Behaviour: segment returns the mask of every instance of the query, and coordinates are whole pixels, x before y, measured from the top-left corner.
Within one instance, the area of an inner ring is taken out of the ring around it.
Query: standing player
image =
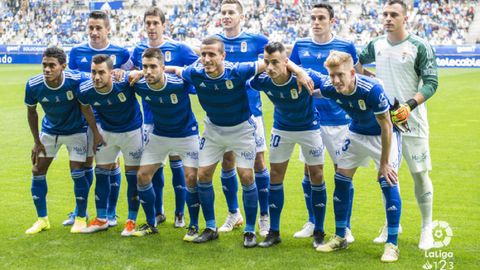
[[[95,172],[96,176],[95,197],[97,217],[91,221],[88,227],[82,230],[83,233],[91,233],[108,229],[109,225],[107,208],[110,191],[110,173],[121,151],[125,161],[125,173],[129,186],[127,191],[128,201],[128,217],[127,224],[136,221],[139,205],[138,197],[142,198],[145,191],[140,185],[137,193],[137,173],[143,149],[142,118],[139,105],[133,90],[124,79],[113,84],[112,79],[113,62],[110,56],[103,54],[93,56],[91,72],[92,79],[81,84],[80,89],[79,100],[83,106],[95,108],[101,127],[100,131],[106,143],[100,146],[95,156],[96,164]],[[135,183],[134,188],[129,187]]]
[[[400,137],[398,132],[394,132],[389,113],[389,103],[384,93],[382,85],[377,81],[362,75],[356,75],[351,54],[337,51],[332,51],[324,64],[330,76],[330,80],[325,79],[320,88],[321,95],[336,101],[351,117],[352,121],[345,139],[335,176],[335,187],[333,200],[336,226],[335,235],[326,243],[317,247],[317,251],[324,252],[330,252],[347,248],[346,232],[348,217],[352,179],[359,166],[368,166],[372,158],[378,170],[378,180],[386,200],[385,208],[388,222],[388,235],[381,261],[386,262],[398,261],[399,252],[397,246],[398,230],[402,205],[397,183],[397,171],[400,160],[399,143]]]
[[[77,98],[80,83],[87,80],[83,74],[65,71],[67,58],[64,51],[56,47],[50,47],[45,50],[42,57],[43,74],[30,78],[26,86],[25,101],[28,107],[28,121],[34,140],[34,146],[32,150],[32,182],[31,193],[37,211],[38,219],[33,226],[26,231],[27,234],[35,234],[50,228],[47,212],[47,205],[46,201],[47,189],[46,175],[49,167],[61,146],[65,144],[69,152],[71,176],[74,182],[74,189],[78,212],[71,229],[71,233],[79,233],[81,229],[86,227],[86,212],[89,186],[86,179],[83,166],[87,156],[87,137],[85,120],[82,116],[82,111],[88,120],[94,134],[98,139],[98,133],[91,110],[80,108]],[[40,103],[45,113],[42,123],[42,130],[39,135],[38,126],[37,103]]]
[[[299,93],[297,87],[296,76],[287,70],[288,59],[284,46],[278,42],[272,42],[265,47],[264,60],[266,67],[266,72],[256,76],[250,82],[251,89],[258,89],[265,92],[274,105],[274,119],[273,128],[271,133],[270,154],[271,180],[269,192],[270,218],[270,230],[265,240],[258,245],[262,247],[269,247],[280,242],[280,217],[284,202],[283,183],[291,154],[296,144],[299,144],[304,157],[311,180],[311,201],[314,206],[321,203],[325,204],[325,198],[322,194],[325,188],[323,176],[324,148],[322,141],[318,116],[312,98],[306,90]],[[314,249],[323,243],[325,235],[323,231],[315,230],[314,235]],[[320,222],[321,208],[314,208],[315,222]],[[320,79],[315,86],[319,87]]]
[[[419,245],[420,249],[427,250],[433,247],[432,222],[433,187],[428,173],[432,169],[429,145],[429,127],[426,107],[423,103],[435,93],[438,85],[437,68],[434,51],[427,41],[407,32],[406,28],[407,18],[407,6],[403,1],[391,0],[383,7],[384,27],[387,34],[370,42],[360,55],[360,63],[365,64],[376,62],[376,76],[384,82],[386,93],[391,102],[396,97],[402,104],[398,110],[393,113],[393,120],[401,123],[408,120],[411,131],[403,134],[402,145],[403,154],[415,183],[415,194],[422,218],[422,227]],[[373,241],[380,244],[387,240],[387,229],[384,225],[380,236]]]
[[[110,30],[110,22],[107,14],[102,11],[92,11],[89,16],[87,27],[89,38],[89,42],[75,46],[70,52],[68,65],[69,69],[87,72],[91,72],[91,61],[94,55],[101,54],[109,55],[112,59],[114,68],[130,69],[131,63],[129,60],[129,53],[127,49],[110,43],[108,37]],[[110,178],[111,191],[108,203],[108,217],[110,226],[117,226],[116,211],[116,207],[119,194],[121,179],[121,173],[118,164],[110,172]],[[93,152],[89,148],[87,163],[86,161],[85,173],[90,186],[93,182]],[[77,211],[74,211],[62,225],[71,225]]]
[[[150,106],[153,119],[153,129],[149,139],[146,144],[138,174],[139,186],[152,186],[152,178],[156,172],[165,162],[168,155],[174,151],[179,154],[185,165],[185,175],[188,193],[186,197],[190,218],[189,228],[184,238],[185,241],[193,241],[198,235],[198,219],[200,206],[196,184],[197,177],[199,142],[198,133],[198,125],[191,108],[187,84],[180,78],[174,75],[164,73],[164,56],[159,48],[147,48],[142,55],[142,66],[144,78],[134,85],[135,92]],[[154,205],[150,205],[151,216],[147,217],[148,223],[155,221]],[[145,234],[149,232],[144,230]]]
[[[323,74],[327,74],[327,70],[323,65],[331,50],[336,50],[345,52],[350,54],[355,65],[358,61],[355,47],[352,42],[343,39],[335,36],[332,32],[331,28],[335,22],[334,11],[331,5],[322,3],[314,5],[311,14],[311,31],[313,35],[311,38],[303,38],[296,41],[293,47],[290,60],[304,68],[310,68]],[[332,100],[328,99],[317,98],[313,100],[320,115],[321,136],[336,169],[341,146],[344,138],[348,130],[348,126],[351,120],[342,108]],[[318,230],[323,232],[326,207],[326,187],[322,186],[322,202],[312,207],[310,193],[311,195],[311,188],[310,177],[305,167],[305,174],[302,185],[309,218],[303,229],[295,233],[293,237],[300,238],[309,237],[313,235],[314,230]],[[346,235],[348,243],[355,241],[350,229],[350,209]],[[314,211],[321,211],[320,222],[314,222]],[[350,202],[352,205],[354,190],[352,184],[352,189],[350,193],[352,197]],[[314,209],[316,207],[321,209]]]
[[[165,28],[165,16],[161,9],[157,7],[151,7],[144,12],[144,22],[145,30],[148,35],[148,42],[140,44],[136,46],[132,54],[131,59],[135,68],[142,69],[142,53],[148,48],[159,48],[162,52],[164,56],[164,61],[167,65],[183,67],[191,64],[196,61],[198,57],[191,48],[182,43],[170,40],[165,40],[163,35]],[[172,171],[172,184],[174,188],[176,205],[175,212],[175,227],[185,227],[184,214],[184,208],[186,195],[185,188],[185,178],[182,160],[172,152],[170,158],[170,167]],[[157,224],[164,222],[166,218],[163,208],[163,192],[164,182],[163,169],[163,165],[157,170],[152,179],[152,183],[156,194],[156,199],[155,208]],[[149,107],[148,102],[142,99],[142,105],[143,109],[145,130],[147,135],[152,133],[154,125],[154,121],[152,113]]]
[[[221,20],[223,28],[223,34],[216,35],[225,43],[226,60],[233,63],[238,62],[251,62],[256,61],[263,52],[264,46],[268,43],[268,39],[264,35],[248,33],[241,31],[241,24],[245,17],[242,3],[237,0],[224,0],[221,4]],[[263,123],[260,93],[247,87],[247,92],[250,108],[255,120],[256,128],[256,153],[254,169],[255,173],[255,180],[258,190],[260,211],[259,226],[259,232],[261,236],[266,236],[269,230],[268,217],[268,190],[270,179],[268,170],[265,163],[264,152],[266,148],[265,132]],[[234,155],[232,152],[228,152],[224,155],[222,163],[221,180],[224,194],[227,201],[229,213],[225,222],[219,229],[219,232],[229,232],[235,227],[240,226],[243,222],[243,218],[238,210],[238,201],[237,196],[238,186],[238,182],[234,167],[235,163]]]
[[[193,242],[201,243],[213,240],[218,238],[214,210],[214,194],[212,179],[217,164],[227,151],[234,151],[238,171],[243,189],[243,200],[246,219],[244,238],[244,247],[256,247],[255,224],[258,205],[258,193],[253,171],[255,156],[255,124],[252,118],[246,90],[246,81],[257,73],[265,70],[264,61],[232,64],[224,61],[226,53],[223,41],[216,37],[210,37],[202,40],[201,53],[201,63],[191,65],[183,69],[176,67],[169,67],[169,71],[174,71],[185,80],[195,86],[200,103],[207,114],[205,121],[205,130],[200,143],[198,181],[197,185],[199,197],[207,227]],[[312,84],[305,72],[295,65],[290,66],[301,78],[298,82],[302,82],[312,88]]]

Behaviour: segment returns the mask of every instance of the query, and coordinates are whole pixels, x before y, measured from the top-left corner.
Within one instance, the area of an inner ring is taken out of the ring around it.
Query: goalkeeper
[[[432,222],[433,186],[428,172],[432,169],[429,145],[429,127],[427,117],[427,110],[424,102],[430,98],[436,91],[438,84],[437,68],[434,51],[427,41],[415,35],[408,33],[406,29],[407,17],[407,9],[404,2],[397,0],[391,0],[383,7],[384,27],[387,34],[371,41],[364,49],[359,56],[359,60],[362,65],[376,62],[376,76],[384,82],[384,89],[391,102],[396,98],[400,101],[401,105],[392,112],[392,120],[397,126],[405,125],[408,119],[410,131],[403,133],[402,144],[402,151],[415,183],[415,194],[420,210],[422,218],[422,229],[418,248],[426,250],[433,247]],[[373,241],[378,243],[385,242],[387,234],[385,226],[380,236]],[[371,76],[371,72],[360,67],[359,72]]]

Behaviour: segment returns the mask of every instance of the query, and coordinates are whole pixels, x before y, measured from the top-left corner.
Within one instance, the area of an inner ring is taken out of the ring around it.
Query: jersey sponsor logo
[[[323,154],[323,147],[317,147],[309,150],[309,154],[314,157],[321,157]]]
[[[87,63],[88,61],[86,57],[83,57],[80,62],[83,63]]]
[[[383,108],[388,106],[388,101],[384,93],[381,93],[379,97],[379,102],[380,100],[379,107],[379,108]]]
[[[113,65],[116,65],[116,55],[111,55],[110,57],[113,63]]]
[[[165,54],[165,60],[166,62],[170,62],[171,60],[171,52],[170,51],[166,51]]]
[[[172,104],[176,104],[178,103],[178,99],[176,95],[177,94],[171,94],[170,96],[171,102]]]
[[[66,92],[67,100],[73,100],[74,98],[73,92],[70,90]]]
[[[49,102],[48,98],[46,97],[45,97],[40,101],[43,102]]]
[[[232,81],[231,80],[227,80],[225,83],[228,90],[229,89],[230,90],[234,88],[234,85]]]
[[[358,102],[358,104],[361,110],[366,110],[366,104],[364,100],[363,99],[359,99]]]
[[[241,52],[245,53],[246,51],[247,53],[247,43],[248,42],[245,41],[241,42]]]
[[[135,160],[140,160],[143,152],[143,149],[141,148],[135,151],[129,152],[129,156],[133,158]]]
[[[298,99],[299,96],[298,95],[297,89],[292,89],[290,90],[291,98],[294,99]]]
[[[189,157],[194,160],[198,160],[199,156],[199,155],[198,151],[193,151],[195,152],[188,152],[185,154]]]
[[[117,95],[119,99],[122,103],[126,101],[126,95],[125,97],[124,93],[120,93]]]
[[[241,152],[241,155],[244,159],[249,160],[253,160],[255,159],[255,155],[256,155],[254,151],[243,151],[245,152]]]

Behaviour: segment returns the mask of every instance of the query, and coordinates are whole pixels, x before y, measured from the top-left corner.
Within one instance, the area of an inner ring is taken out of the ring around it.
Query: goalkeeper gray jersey
[[[377,38],[370,42],[363,50],[359,56],[360,63],[365,64],[376,62],[376,77],[383,82],[386,94],[392,104],[395,97],[402,103],[414,97],[417,92],[421,92],[427,100],[435,91],[438,83],[437,68],[434,51],[430,45],[424,40],[417,36],[410,34],[405,40],[400,43],[394,45],[389,42],[386,35]],[[428,137],[429,133],[429,128],[425,103],[416,108],[410,115],[408,120],[411,132],[405,133],[404,136],[423,137]]]

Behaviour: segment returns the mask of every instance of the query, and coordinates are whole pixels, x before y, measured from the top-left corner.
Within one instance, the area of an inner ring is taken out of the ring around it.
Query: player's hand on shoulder
[[[311,96],[313,94],[314,88],[314,83],[312,79],[305,70],[297,74],[297,83],[299,91],[300,94],[302,90],[302,87],[305,87]]]
[[[121,69],[114,69],[112,72],[112,76],[114,80],[114,81],[118,82],[119,81],[124,77],[125,73],[125,71]]]
[[[135,71],[130,71],[127,78],[130,85],[132,85],[139,81],[143,76],[143,72],[138,70],[133,70]]]

